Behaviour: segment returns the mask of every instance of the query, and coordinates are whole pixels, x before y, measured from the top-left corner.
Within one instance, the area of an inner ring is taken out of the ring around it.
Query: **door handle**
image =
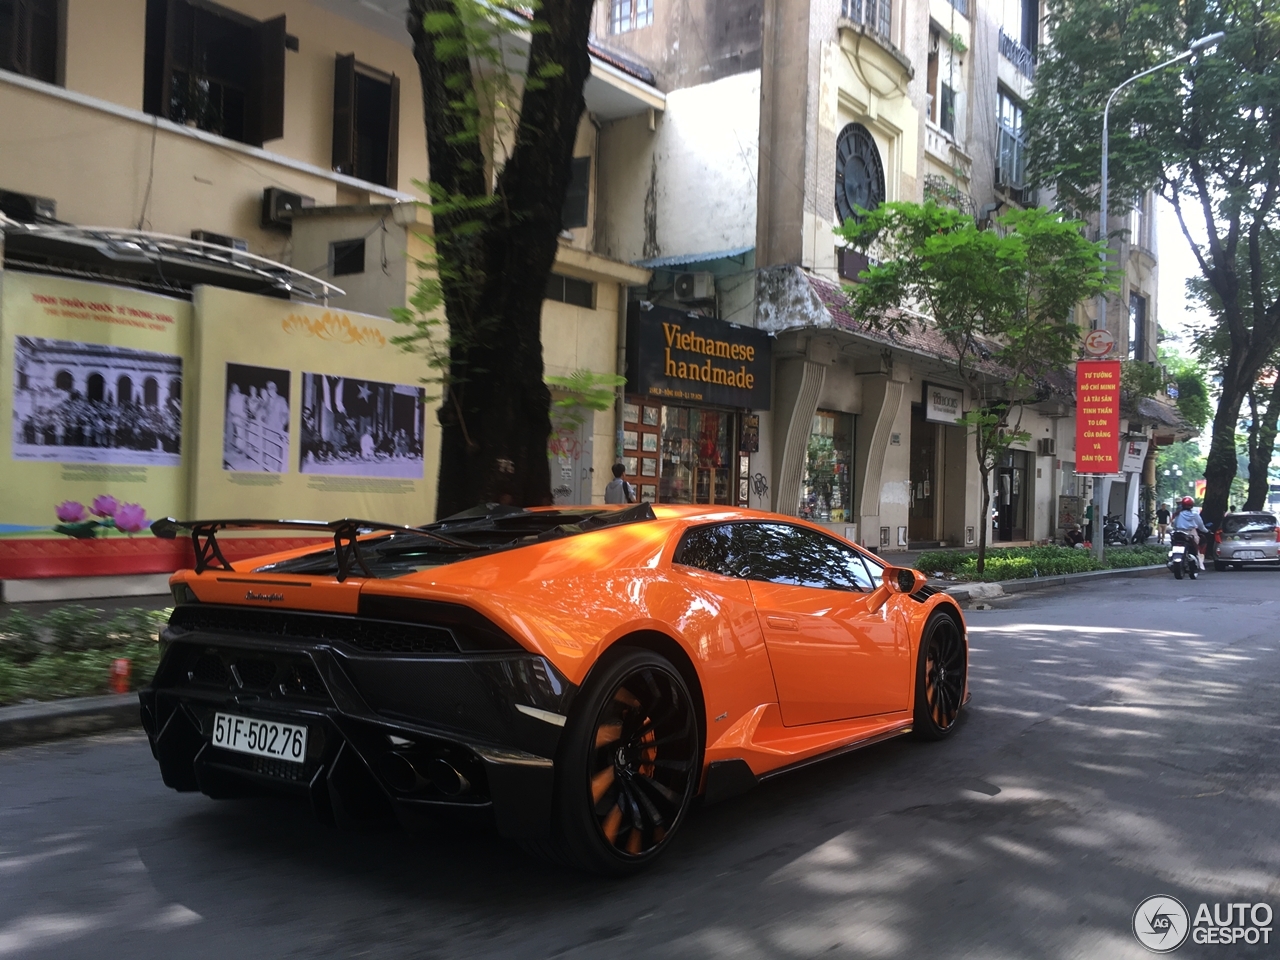
[[[766,622],[769,627],[782,631],[798,632],[798,624],[795,619],[770,615],[766,617]]]

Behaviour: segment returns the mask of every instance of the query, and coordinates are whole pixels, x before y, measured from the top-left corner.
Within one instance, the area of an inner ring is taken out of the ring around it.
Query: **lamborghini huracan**
[[[286,792],[308,801],[321,820],[343,827],[383,820],[411,827],[442,811],[492,816],[498,831],[548,859],[597,873],[623,875],[644,867],[668,847],[695,799],[715,803],[798,766],[906,733],[934,741],[952,734],[968,694],[968,647],[961,609],[914,570],[894,567],[817,525],[742,508],[647,505],[525,509],[488,505],[425,526],[405,527],[363,521],[157,520],[157,536],[191,536],[197,563],[170,579],[176,606],[161,637],[164,653],[152,684],[140,693],[143,724],[167,786],[223,798]],[[218,542],[218,533],[278,528],[324,533],[314,546],[229,564]]]

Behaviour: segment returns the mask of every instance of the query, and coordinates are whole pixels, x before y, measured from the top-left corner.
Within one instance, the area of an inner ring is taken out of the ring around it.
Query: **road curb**
[[[1140,567],[1112,569],[1071,574],[1019,579],[988,583],[959,584],[947,588],[943,591],[958,601],[967,601],[1017,593],[1102,579],[1117,578],[1147,577],[1160,575],[1166,571],[1165,564]]]
[[[136,693],[130,693],[25,704],[0,708],[0,749],[107,731],[140,727],[140,708]]]

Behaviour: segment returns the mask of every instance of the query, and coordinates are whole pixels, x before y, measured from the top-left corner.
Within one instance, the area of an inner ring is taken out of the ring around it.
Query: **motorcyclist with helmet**
[[[1187,496],[1180,501],[1180,508],[1172,519],[1171,529],[1187,536],[1193,542],[1196,560],[1201,571],[1205,569],[1204,560],[1200,553],[1200,533],[1208,534],[1208,530],[1199,514],[1193,510],[1194,502],[1193,497]]]

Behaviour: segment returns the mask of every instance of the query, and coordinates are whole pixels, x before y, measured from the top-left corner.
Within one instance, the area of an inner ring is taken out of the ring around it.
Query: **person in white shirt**
[[[614,479],[607,484],[605,491],[605,504],[623,504],[636,502],[636,494],[633,486],[623,479],[625,468],[623,464],[617,462],[612,468]]]

